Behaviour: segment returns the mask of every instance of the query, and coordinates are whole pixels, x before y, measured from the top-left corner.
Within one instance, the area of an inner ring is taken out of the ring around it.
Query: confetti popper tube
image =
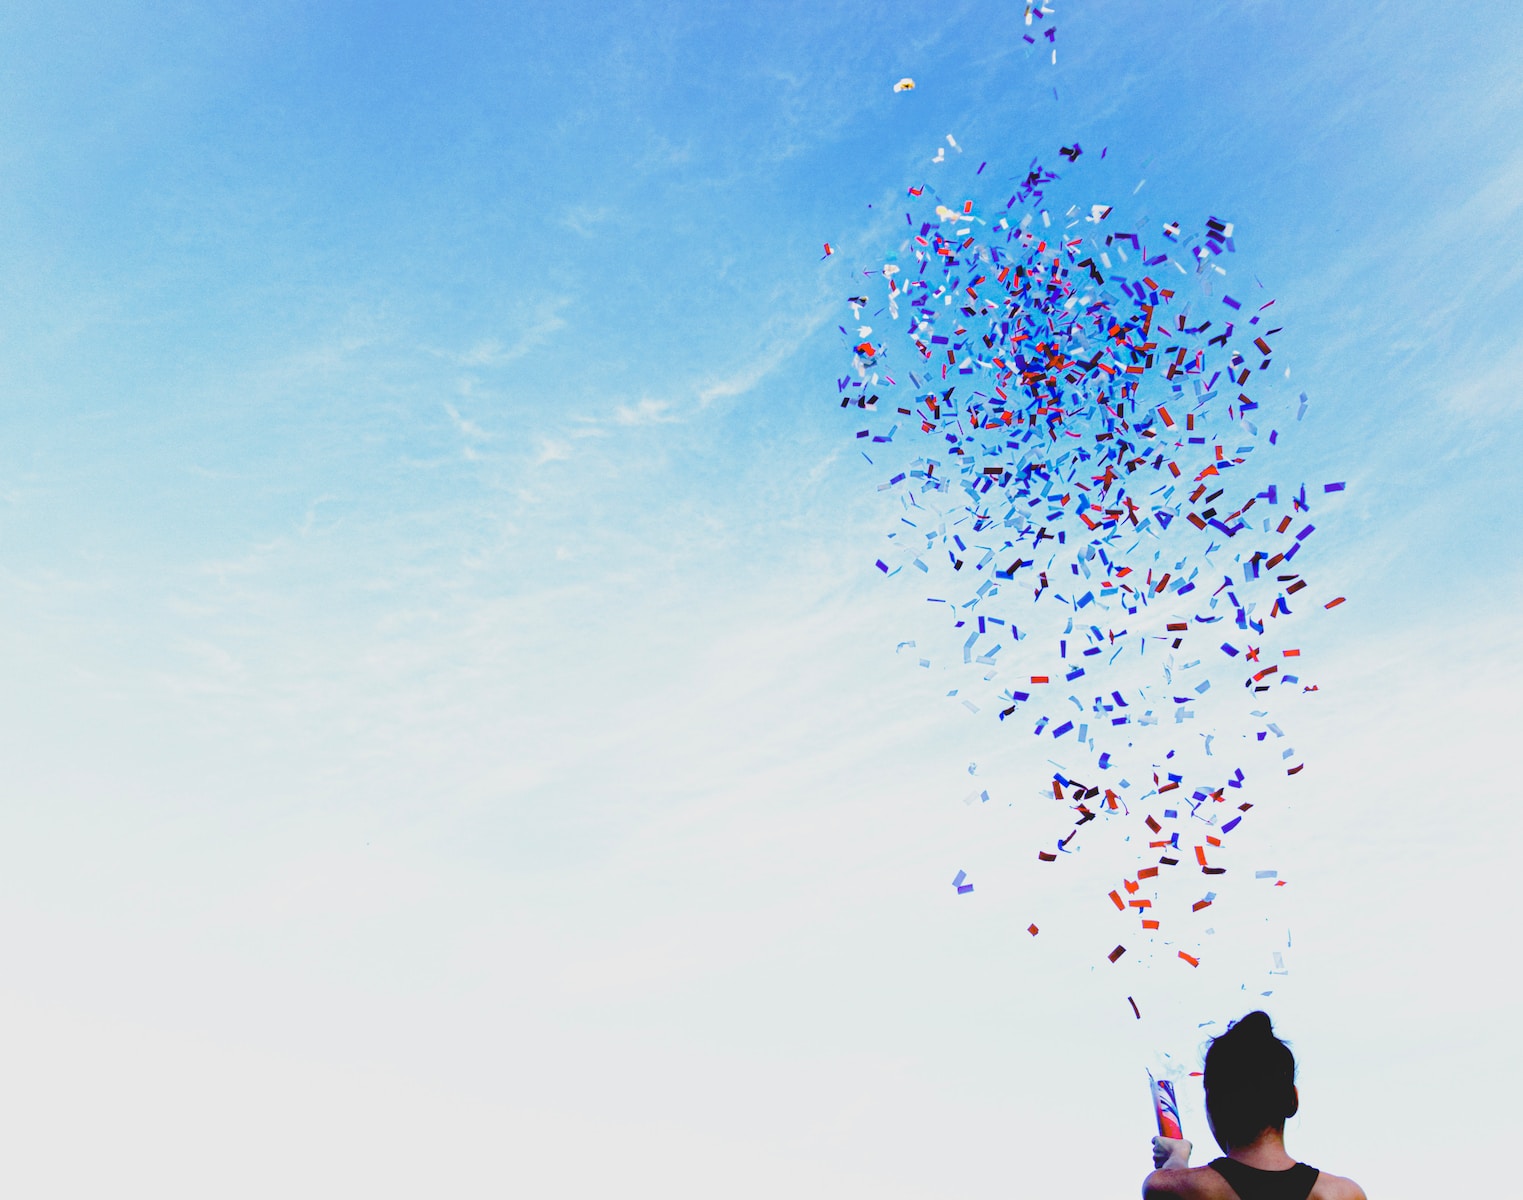
[[[1149,1071],[1149,1079],[1158,1127],[1159,1136],[1172,1139],[1183,1139],[1177,1102],[1171,1080],[1156,1080]]]

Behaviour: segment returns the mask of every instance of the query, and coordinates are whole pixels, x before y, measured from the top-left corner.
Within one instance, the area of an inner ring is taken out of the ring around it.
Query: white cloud
[[[480,440],[490,439],[493,435],[484,430],[473,421],[462,416],[452,403],[445,402],[443,406],[460,433],[469,438]]]
[[[561,224],[580,236],[589,237],[600,226],[606,223],[616,215],[616,209],[607,206],[577,205],[567,210],[561,217]]]
[[[1451,407],[1466,416],[1478,418],[1496,417],[1514,413],[1523,403],[1523,341],[1504,353],[1491,365],[1460,381],[1446,393]]]
[[[537,317],[510,340],[497,337],[486,338],[477,342],[466,351],[452,356],[461,366],[493,368],[500,367],[525,357],[537,349],[569,323],[561,314],[572,303],[568,297],[559,297],[544,302]]]
[[[614,423],[621,426],[634,426],[650,424],[673,423],[680,419],[671,413],[672,406],[669,401],[665,401],[644,398],[633,404],[620,404],[614,409],[613,419]]]
[[[1473,232],[1477,226],[1490,227],[1497,233],[1514,221],[1523,205],[1523,154],[1513,156],[1488,182],[1476,190],[1456,212],[1452,222],[1455,230]]]
[[[728,375],[711,381],[698,389],[698,398],[701,406],[705,407],[717,400],[732,398],[746,394],[791,357],[807,338],[827,322],[833,307],[821,304],[811,313],[801,317],[785,332],[774,338],[769,346],[760,354]]]
[[[541,438],[534,461],[536,466],[552,462],[568,460],[571,456],[571,447],[568,443],[548,438]]]

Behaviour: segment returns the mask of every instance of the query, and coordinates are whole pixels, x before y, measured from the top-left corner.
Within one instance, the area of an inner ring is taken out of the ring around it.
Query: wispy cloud
[[[620,404],[615,408],[612,419],[614,424],[621,426],[634,426],[677,422],[679,418],[672,413],[672,403],[668,401],[644,398],[632,404]]]
[[[463,416],[453,404],[445,402],[443,407],[460,433],[466,437],[477,440],[489,440],[493,435],[483,429],[473,421]]]
[[[526,357],[541,346],[568,324],[562,313],[572,304],[569,297],[558,297],[543,302],[533,320],[510,338],[492,337],[481,339],[464,352],[450,356],[461,366],[484,368],[499,367]]]
[[[548,463],[567,460],[571,457],[572,449],[568,442],[542,437],[539,442],[534,462],[535,465],[543,465]]]
[[[692,141],[677,143],[659,133],[652,133],[647,137],[644,151],[634,165],[634,169],[642,174],[667,171],[674,167],[686,164],[694,158],[694,149]]]
[[[606,224],[617,215],[617,210],[609,206],[583,204],[571,207],[561,214],[560,221],[562,226],[583,237],[590,237],[597,229]]]
[[[701,407],[706,407],[718,400],[729,399],[747,394],[789,359],[809,337],[828,321],[831,308],[822,304],[795,321],[783,332],[777,335],[763,351],[728,374],[712,379],[698,388],[697,395]]]
[[[1523,407],[1523,340],[1499,356],[1494,363],[1459,381],[1447,391],[1447,399],[1451,407],[1464,416],[1485,419],[1508,415]]]

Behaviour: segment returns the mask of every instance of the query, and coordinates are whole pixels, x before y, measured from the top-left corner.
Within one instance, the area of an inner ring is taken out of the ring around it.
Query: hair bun
[[[1268,1040],[1275,1039],[1271,1018],[1265,1011],[1257,1010],[1246,1015],[1232,1024],[1230,1031],[1240,1039],[1247,1041]]]

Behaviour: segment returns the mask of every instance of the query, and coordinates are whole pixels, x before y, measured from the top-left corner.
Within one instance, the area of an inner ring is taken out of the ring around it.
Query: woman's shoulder
[[[1361,1187],[1351,1179],[1335,1175],[1321,1170],[1309,1200],[1367,1200],[1366,1195]]]
[[[1208,1166],[1189,1168],[1155,1170],[1144,1181],[1143,1200],[1237,1200],[1237,1195],[1220,1173]],[[1321,1170],[1308,1200],[1368,1200],[1363,1189],[1350,1179]]]
[[[1143,1194],[1144,1200],[1237,1200],[1236,1194],[1219,1173],[1207,1166],[1200,1167],[1155,1170],[1144,1181]],[[1326,1200],[1346,1200],[1342,1197],[1330,1197]]]

